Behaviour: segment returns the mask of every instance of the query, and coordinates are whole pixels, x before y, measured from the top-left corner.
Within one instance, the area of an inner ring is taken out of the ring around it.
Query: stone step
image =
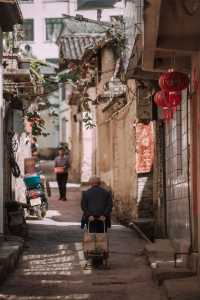
[[[170,240],[166,239],[165,239],[154,240],[156,241],[153,243],[147,243],[145,247],[144,252],[146,254],[149,264],[152,268],[160,268],[158,267],[165,268],[174,268],[175,266],[175,250]],[[181,267],[186,267],[188,255],[184,254],[185,255],[179,255],[176,259],[176,266]]]
[[[152,269],[152,276],[155,281],[160,285],[162,284],[164,280],[181,278],[185,278],[197,275],[190,269],[186,268],[173,268],[167,267],[165,268],[160,268]]]
[[[200,298],[200,282],[197,276],[196,276],[191,277],[178,279],[172,279],[164,281],[163,286],[165,290],[168,299],[171,300],[199,300]]]
[[[8,273],[9,273],[14,270],[18,261],[20,255],[23,249],[22,239],[20,239],[20,240],[14,237],[13,237],[6,238],[6,241],[1,242],[0,249],[0,277],[1,281],[7,277]]]
[[[168,253],[169,255],[173,255],[174,253],[174,247],[172,245],[171,241],[168,239],[158,239],[153,242],[155,243],[149,243],[145,245],[145,249],[146,253],[150,254],[154,255],[153,254],[157,253],[164,254]]]

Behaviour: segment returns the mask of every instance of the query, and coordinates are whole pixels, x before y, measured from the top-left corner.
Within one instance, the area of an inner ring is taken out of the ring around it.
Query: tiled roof
[[[111,26],[106,23],[99,23],[95,21],[86,19],[78,20],[73,17],[67,17],[64,21],[64,25],[61,33],[57,42],[59,45],[60,53],[64,59],[69,60],[81,60],[85,53],[86,49],[92,49],[97,48],[101,41],[105,39],[107,33]]]
[[[85,18],[81,16],[78,15],[75,17],[70,16],[66,15],[64,19],[64,25],[61,34],[63,36],[65,35],[80,34],[105,33],[108,29],[112,27],[112,26],[110,23],[106,22],[98,22],[94,20]]]
[[[0,0],[0,26],[2,27],[3,31],[12,31],[13,29],[13,25],[17,24],[21,24],[23,20],[22,14],[20,9],[19,4],[17,0]]]
[[[60,42],[60,50],[64,58],[68,60],[81,60],[83,57],[85,53],[86,49],[93,48],[95,48],[98,44],[103,38],[102,36],[92,36],[86,35],[88,36],[67,36],[62,38]]]

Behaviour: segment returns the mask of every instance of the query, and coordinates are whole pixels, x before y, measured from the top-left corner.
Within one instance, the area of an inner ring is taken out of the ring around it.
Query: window
[[[23,23],[24,36],[24,40],[27,41],[34,41],[34,20],[32,19],[25,19]]]
[[[61,30],[63,26],[63,18],[47,18],[46,21],[46,41],[55,41],[60,33]]]

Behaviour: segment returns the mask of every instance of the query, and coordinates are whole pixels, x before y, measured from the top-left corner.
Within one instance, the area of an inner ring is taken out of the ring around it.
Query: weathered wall
[[[69,179],[73,182],[80,182],[81,178],[81,171],[82,151],[82,124],[75,117],[77,113],[77,107],[75,106],[69,106],[70,116],[68,124],[70,123],[70,130],[68,138],[69,138],[67,142],[68,142],[71,154],[70,156],[71,158],[71,166],[69,175]]]
[[[116,59],[113,50],[113,48],[109,46],[105,46],[101,51],[101,76],[100,81],[97,86],[97,94],[99,95],[103,94],[104,88],[104,86],[111,78],[112,77],[115,70]]]
[[[55,149],[58,147],[59,141],[59,119],[57,116],[53,116],[52,117],[51,112],[54,111],[57,113],[58,113],[58,109],[52,107],[51,109],[43,110],[40,113],[45,122],[45,127],[46,131],[49,135],[47,137],[39,136],[38,139],[39,148],[46,149],[48,148]],[[56,93],[54,93],[54,97],[53,96],[49,96],[50,99],[56,97]],[[57,101],[56,105],[58,105],[59,101]],[[51,100],[49,100],[50,102],[51,104]]]
[[[81,168],[81,182],[84,183],[88,182],[90,178],[92,175],[92,163],[93,151],[92,147],[93,141],[93,133],[94,129],[86,129],[83,123],[82,133],[83,135],[82,155]]]
[[[128,84],[129,88],[129,93],[127,94],[128,104],[118,112],[111,115],[108,111],[102,114],[101,107],[97,109],[97,161],[98,173],[103,181],[111,188],[113,192],[115,213],[122,221],[130,221],[137,216],[137,211],[136,201],[137,193],[137,184],[136,186],[137,179],[135,169],[135,131],[134,127],[136,106],[135,92],[135,83],[132,79]]]

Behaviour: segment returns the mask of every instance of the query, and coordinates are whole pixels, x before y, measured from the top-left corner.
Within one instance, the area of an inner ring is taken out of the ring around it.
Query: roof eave
[[[21,24],[23,23],[23,19],[21,10],[19,4],[17,0],[0,0],[0,26],[1,26],[3,31],[5,32],[12,31],[15,24]]]

